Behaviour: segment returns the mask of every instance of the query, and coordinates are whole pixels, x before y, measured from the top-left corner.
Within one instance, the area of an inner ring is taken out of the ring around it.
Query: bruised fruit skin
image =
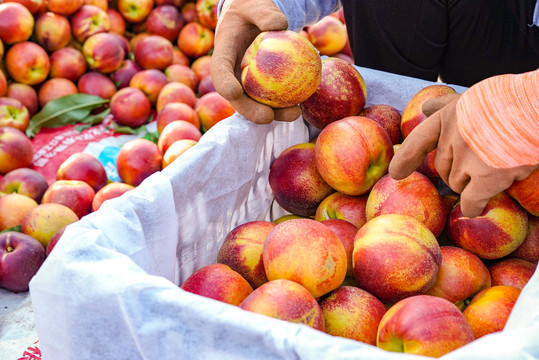
[[[377,336],[377,346],[385,350],[434,357],[439,357],[469,343],[474,340],[473,332],[460,310],[452,303],[442,298],[426,295],[417,295],[402,300],[391,307],[384,315],[380,323]]]
[[[332,230],[339,238],[343,244],[347,255],[347,272],[346,276],[353,276],[353,263],[352,258],[354,243],[355,236],[358,230],[356,226],[345,220],[339,219],[327,219],[320,222]]]
[[[335,233],[327,227],[319,222],[311,219],[292,219],[276,225],[267,236],[263,251],[263,261],[268,280],[285,279],[294,281],[302,285],[316,298],[328,293],[340,286],[345,277],[347,269],[347,257],[345,248],[341,241]]]
[[[353,258],[354,274],[360,288],[364,289],[385,303],[394,303],[407,297],[424,293],[435,283],[442,261],[442,253],[437,241],[428,228],[416,219],[406,215],[396,214],[387,214],[376,217],[368,222],[357,232],[354,243]]]
[[[311,143],[302,143],[290,147],[284,150],[277,158],[272,165],[269,174],[269,184],[271,188],[275,199],[278,204],[286,210],[296,215],[305,216],[310,216],[314,215],[319,204],[330,194],[335,191],[324,180],[320,175],[316,167],[315,160],[315,145]]]
[[[278,279],[267,282],[253,291],[240,305],[242,309],[289,322],[304,324],[318,330],[323,331],[325,330],[324,322],[319,304],[309,291],[296,282],[284,279]]]
[[[268,281],[265,272],[262,255],[263,247],[267,234],[274,228],[276,224],[266,221],[253,221],[238,226],[228,233],[217,255],[217,262],[227,265],[244,277],[254,289],[259,287]]]
[[[395,180],[388,175],[383,176],[374,186],[369,194],[366,209],[367,220],[370,220],[380,215],[394,213],[412,216],[427,226],[436,237],[440,236],[445,226],[447,215],[446,207],[437,189],[434,185],[427,177],[420,173],[415,171],[409,176],[401,180]]]
[[[160,5],[153,8],[145,22],[146,30],[148,33],[162,36],[172,42],[176,41],[180,30],[184,26],[185,22],[184,18],[181,15],[179,9],[170,4],[163,4],[165,5]]]
[[[331,335],[348,338],[366,343],[372,345],[376,345],[376,338],[378,326],[382,318],[386,311],[384,304],[373,295],[359,288],[350,286],[341,286],[319,302],[324,319],[325,327],[325,332]]]
[[[453,303],[462,311],[465,306],[465,301],[469,299],[480,291],[491,286],[491,277],[489,271],[483,262],[474,254],[461,248],[450,246],[441,246],[442,258],[441,266],[435,283],[425,294],[441,297]]]
[[[245,91],[250,97],[256,101],[274,108],[280,108],[298,105],[314,93],[320,83],[322,63],[317,50],[309,41],[299,34],[288,30],[283,31],[270,31],[260,33],[247,50],[241,62],[241,81]]]
[[[367,97],[367,89],[363,78],[356,68],[346,61],[336,58],[326,58],[322,60],[322,71],[320,84],[314,93],[307,99],[301,103],[302,114],[305,120],[317,128],[322,129],[330,123],[337,120],[350,116],[358,115],[363,109],[365,105]]]
[[[222,264],[211,264],[201,268],[188,277],[185,282],[181,285],[182,289],[189,292],[233,305],[239,306],[246,297],[254,291],[249,284],[240,274],[233,270],[228,265]]]
[[[374,121],[360,116],[351,116],[331,123],[322,130],[316,139],[315,154],[316,166],[323,179],[332,187],[342,193],[355,196],[367,193],[382,176],[386,174],[391,159],[394,153],[392,143],[384,129]]]
[[[528,216],[526,212],[519,204],[506,194],[502,192],[489,200],[482,213],[478,216],[474,218],[468,218],[463,215],[459,204],[450,212],[447,224],[448,229],[448,233],[452,241],[458,246],[474,253],[482,259],[497,259],[506,256],[518,248],[525,240],[528,229]]]

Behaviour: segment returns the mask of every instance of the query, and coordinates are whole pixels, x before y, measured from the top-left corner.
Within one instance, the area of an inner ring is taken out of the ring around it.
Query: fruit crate
[[[151,176],[135,189],[103,205],[100,209],[68,227],[62,239],[29,285],[40,347],[44,359],[234,359],[414,359],[418,356],[388,352],[356,341],[331,336],[306,326],[278,320],[242,310],[237,307],[186,292],[177,287],[194,271],[215,261],[218,250],[228,232],[238,225],[253,220],[272,220],[286,213],[273,200],[268,181],[270,164],[286,147],[311,140],[316,134],[301,118],[292,123],[252,124],[237,114],[216,125],[178,162]],[[535,274],[521,294],[504,331],[486,336],[446,355],[443,359],[528,359],[539,354],[539,275]],[[365,80],[368,91],[367,105],[389,103],[401,112],[410,98],[420,89],[434,83],[358,67]],[[466,90],[455,85],[458,92]]]

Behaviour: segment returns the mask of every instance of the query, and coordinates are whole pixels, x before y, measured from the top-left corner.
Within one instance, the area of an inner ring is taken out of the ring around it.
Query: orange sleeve
[[[471,148],[485,163],[492,167],[499,168],[509,168],[524,165],[534,165],[539,163],[539,68],[537,70],[521,74],[508,74],[491,77],[476,84],[463,93],[457,104],[457,122],[460,133]]]

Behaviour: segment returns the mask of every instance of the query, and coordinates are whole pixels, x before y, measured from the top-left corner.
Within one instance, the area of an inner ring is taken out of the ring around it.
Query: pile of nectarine
[[[425,118],[420,105],[428,99],[455,91],[444,84],[427,86],[410,99],[402,115],[390,105],[381,103],[364,108],[367,91],[357,70],[340,59],[329,57],[322,62],[322,77],[316,92],[301,104],[305,120],[322,131],[310,142],[293,145],[283,151],[271,164],[268,181],[276,203],[289,214],[272,221],[255,220],[237,226],[225,238],[215,263],[227,265],[226,271],[235,271],[239,276],[228,284],[207,285],[211,278],[191,277],[185,282],[204,284],[204,292],[192,286],[186,290],[225,302],[237,286],[246,279],[253,291],[241,293],[240,308],[279,319],[306,325],[332,335],[354,339],[386,350],[438,357],[490,333],[502,330],[522,289],[536,270],[539,259],[537,248],[539,235],[535,210],[537,186],[521,184],[536,181],[536,174],[492,198],[480,216],[471,219],[462,215],[457,196],[441,180],[430,162],[425,161],[420,168],[405,179],[395,181],[387,174],[389,163],[400,142]],[[332,88],[325,83],[330,75],[333,84],[349,84]]]

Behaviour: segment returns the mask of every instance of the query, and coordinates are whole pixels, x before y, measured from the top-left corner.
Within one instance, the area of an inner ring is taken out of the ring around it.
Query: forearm
[[[341,0],[273,0],[276,6],[284,13],[288,20],[290,30],[298,31],[307,25],[313,24],[324,16],[328,15],[336,11],[342,7]],[[224,1],[229,2],[232,0],[219,0],[218,13],[220,16]]]
[[[523,165],[535,165],[539,163],[539,112],[539,69],[531,72],[515,75],[509,74],[492,77],[473,86],[464,93],[457,104],[457,120],[460,133],[475,153],[491,167],[500,168],[510,168]]]
[[[340,0],[272,0],[286,16],[289,22],[289,29],[292,30],[297,31],[301,30],[304,26],[309,25],[314,23],[323,17],[336,11],[343,6]]]

